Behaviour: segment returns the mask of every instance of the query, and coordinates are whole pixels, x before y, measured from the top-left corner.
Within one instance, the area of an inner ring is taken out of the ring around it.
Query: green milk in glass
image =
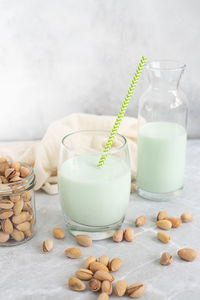
[[[148,192],[155,193],[167,193],[175,191],[183,187],[183,182],[185,161],[186,141],[186,133],[185,128],[178,124],[166,122],[150,122],[140,128],[138,138],[138,166],[137,183],[140,187],[142,189]]]
[[[61,143],[58,175],[59,191],[61,204],[65,223],[71,234],[76,235],[82,233],[89,234],[93,240],[97,240],[111,237],[116,230],[120,228],[124,220],[130,197],[131,173],[129,154],[127,142],[125,137],[119,134],[116,135],[115,142],[110,150],[105,163],[101,169],[97,166],[100,158],[103,154],[104,148],[110,134],[110,131],[94,130],[83,130],[74,132],[64,137]]]
[[[186,130],[188,110],[186,98],[179,86],[180,79],[185,69],[185,65],[175,61],[162,60],[164,61],[151,61],[146,64],[145,69],[145,73],[148,79],[148,85],[147,89],[141,97],[139,103],[138,126],[138,140],[137,163],[136,188],[139,195],[147,199],[160,201],[173,199],[175,197],[180,195],[183,187],[186,147],[186,141],[187,137]]]

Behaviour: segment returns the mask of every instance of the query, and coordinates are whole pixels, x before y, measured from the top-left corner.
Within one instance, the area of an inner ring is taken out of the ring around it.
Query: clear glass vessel
[[[128,148],[126,139],[118,133],[103,167],[101,168],[97,167],[98,162],[102,154],[110,132],[104,131],[90,131],[83,131],[75,132],[64,137],[61,145],[59,166],[58,173],[59,191],[62,208],[65,222],[68,228],[73,235],[83,232],[87,233],[94,239],[101,239],[111,237],[113,232],[121,226],[124,219],[129,200],[130,194],[131,173]]]
[[[149,83],[148,88],[141,97],[139,103],[138,126],[138,141],[137,164],[136,189],[139,195],[145,198],[153,200],[168,200],[179,195],[183,187],[183,183],[185,160],[186,142],[187,136],[186,131],[188,111],[187,99],[179,87],[179,83],[186,66],[175,61],[152,61],[147,64],[145,68]]]
[[[6,161],[0,162],[0,246],[13,246],[22,244],[29,240],[34,236],[35,232],[35,224],[36,220],[35,207],[35,198],[34,194],[35,178],[34,172],[31,166],[25,163],[13,163],[21,169],[14,170],[11,162],[4,160]],[[26,172],[22,178],[20,174],[20,170]],[[10,176],[5,175],[7,169],[10,170]]]

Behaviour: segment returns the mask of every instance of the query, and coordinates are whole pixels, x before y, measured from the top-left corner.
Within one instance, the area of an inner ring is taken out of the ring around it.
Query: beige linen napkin
[[[66,135],[74,131],[83,130],[111,130],[116,117],[112,116],[102,116],[86,114],[73,114],[51,124],[46,133],[41,141],[23,142],[13,142],[0,144],[0,157],[5,157],[11,160],[16,160],[25,162],[31,164],[34,168],[36,179],[36,190],[40,189],[40,188],[50,194],[54,194],[58,192],[57,179],[57,170],[61,140]],[[136,168],[136,154],[137,132],[137,120],[129,117],[125,117],[121,124],[119,132],[127,138],[130,154],[131,161],[132,177],[135,178]]]

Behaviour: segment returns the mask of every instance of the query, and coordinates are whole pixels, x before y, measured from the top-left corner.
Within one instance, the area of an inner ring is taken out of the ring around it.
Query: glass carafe
[[[179,86],[180,80],[186,66],[175,61],[153,61],[148,63],[145,68],[149,83],[148,88],[140,99],[139,105],[138,126],[138,141],[137,164],[137,172],[136,183],[138,194],[145,198],[153,200],[168,200],[179,195],[183,187],[183,183],[185,160],[186,142],[187,136],[186,132],[188,109],[186,98]]]

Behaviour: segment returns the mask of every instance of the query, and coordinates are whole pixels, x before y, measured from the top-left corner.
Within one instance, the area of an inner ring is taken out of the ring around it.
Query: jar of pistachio
[[[0,158],[0,246],[11,246],[20,244],[25,242],[33,237],[35,230],[35,201],[34,196],[35,176],[33,170],[31,166],[25,163],[15,162],[11,162],[4,158]]]

